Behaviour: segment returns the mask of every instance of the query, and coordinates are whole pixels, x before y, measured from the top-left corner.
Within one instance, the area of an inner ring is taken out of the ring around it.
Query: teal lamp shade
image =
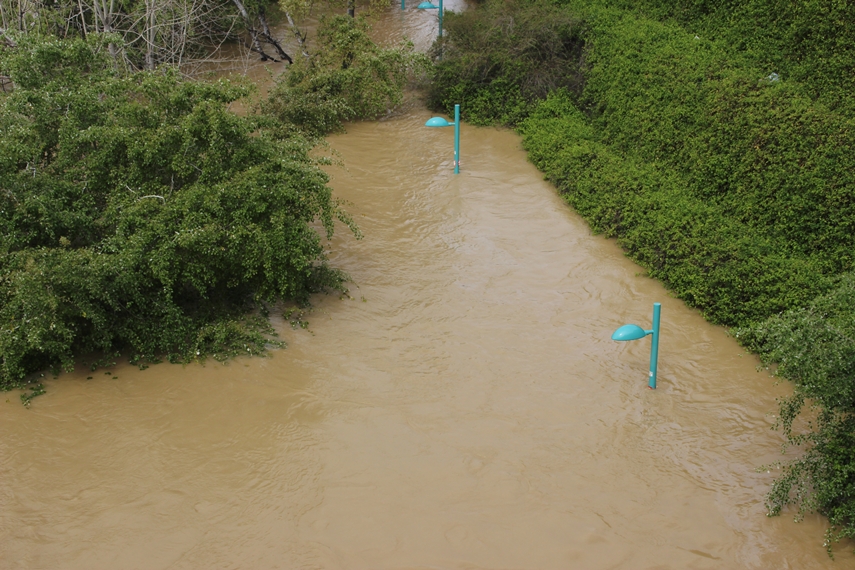
[[[439,117],[433,117],[426,122],[424,126],[431,127],[443,127],[452,126],[454,123],[449,123],[446,119]]]
[[[616,341],[626,341],[637,340],[645,337],[649,333],[637,325],[631,324],[623,325],[614,332],[611,338]]]
[[[429,9],[437,9],[438,7],[434,5],[430,2],[429,1],[425,1],[420,3],[417,7],[417,8],[422,10]]]

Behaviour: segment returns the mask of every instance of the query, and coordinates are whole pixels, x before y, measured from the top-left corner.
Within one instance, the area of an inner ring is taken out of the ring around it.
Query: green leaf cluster
[[[808,258],[788,256],[773,239],[755,231],[742,220],[727,215],[720,206],[691,192],[680,174],[660,164],[637,159],[600,140],[601,134],[574,104],[569,94],[558,90],[540,105],[519,129],[530,158],[556,186],[563,196],[591,225],[593,230],[616,238],[628,255],[648,270],[649,275],[660,280],[688,304],[701,310],[709,321],[720,324],[733,325],[755,321],[789,308],[803,305],[832,286],[833,281],[816,270],[816,264]]]
[[[728,45],[732,51],[749,59],[754,66],[779,74],[782,80],[796,83],[813,99],[820,100],[832,107],[843,106],[851,109],[853,105],[851,94],[855,88],[855,45],[851,40],[855,35],[855,3],[836,0],[609,0],[607,4],[632,10],[658,20],[675,20],[693,32]]]
[[[851,190],[855,185],[855,171],[846,150],[855,146],[855,117],[808,98],[800,87],[787,81],[770,81],[767,73],[734,56],[727,45],[705,40],[676,26],[639,18],[627,13],[600,14],[595,23],[596,35],[589,58],[584,104],[604,144],[645,162],[657,164],[682,177],[687,190],[697,198],[720,208],[724,216],[747,225],[755,233],[774,241],[777,251],[789,257],[810,259],[822,274],[832,275],[851,270],[855,259],[855,203]]]
[[[343,288],[346,275],[327,266],[320,226],[329,238],[337,218],[354,227],[332,197],[327,177],[309,153],[312,143],[283,129],[277,121],[265,116],[238,116],[229,110],[229,104],[250,93],[247,87],[228,82],[185,82],[171,69],[125,76],[115,73],[102,43],[91,35],[89,41],[21,39],[17,48],[0,52],[0,72],[13,78],[15,89],[0,98],[0,389],[22,386],[30,373],[52,366],[72,367],[77,355],[123,351],[134,361],[177,360],[263,352],[271,331],[263,317],[264,303],[286,298],[304,303],[314,291]]]

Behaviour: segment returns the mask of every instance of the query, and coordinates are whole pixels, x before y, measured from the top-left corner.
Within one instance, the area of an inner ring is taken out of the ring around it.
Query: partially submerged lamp
[[[454,173],[459,174],[459,135],[460,113],[460,104],[455,104],[455,121],[452,123],[441,117],[434,117],[428,120],[424,125],[428,127],[443,127],[454,126]]]
[[[656,389],[658,351],[661,303],[654,303],[653,308],[653,328],[650,330],[646,330],[639,326],[634,324],[623,325],[614,332],[611,338],[616,341],[628,341],[641,339],[648,335],[652,335],[649,377],[649,388]]]

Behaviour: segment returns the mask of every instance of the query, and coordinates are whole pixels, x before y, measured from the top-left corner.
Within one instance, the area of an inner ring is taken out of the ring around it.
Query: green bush
[[[853,269],[855,247],[855,200],[850,189],[855,185],[855,159],[846,149],[855,147],[855,119],[811,101],[786,82],[770,82],[761,71],[729,58],[726,46],[698,39],[674,25],[666,25],[625,15],[599,26],[591,55],[585,99],[604,143],[632,154],[642,161],[662,164],[682,175],[689,190],[699,198],[714,203],[759,234],[775,242],[782,255],[811,257],[825,273],[834,274]]]
[[[731,52],[749,58],[756,67],[779,74],[785,82],[792,83],[814,100],[821,100],[832,107],[843,106],[851,109],[853,104],[851,94],[855,88],[855,45],[850,41],[855,33],[855,4],[836,0],[711,0],[608,0],[608,4],[636,11],[658,20],[673,19],[682,24],[687,30],[729,46]]]
[[[381,48],[369,38],[367,21],[361,17],[336,16],[322,20],[317,35],[317,50],[312,57],[298,58],[280,78],[262,106],[265,112],[273,115],[286,124],[293,125],[312,138],[343,130],[343,122],[359,119],[375,119],[385,114],[402,101],[404,88],[410,77],[426,69],[427,61],[422,55],[414,53],[411,43],[403,43],[393,48]]]
[[[0,390],[21,386],[30,373],[52,366],[72,367],[77,354],[123,350],[135,361],[165,357],[174,360],[264,351],[267,326],[250,312],[263,309],[263,302],[286,298],[305,302],[311,293],[327,288],[342,289],[345,275],[325,265],[324,246],[313,224],[319,220],[330,237],[336,217],[353,226],[331,197],[327,176],[309,155],[312,145],[302,138],[283,134],[279,123],[264,117],[240,117],[228,111],[228,104],[249,93],[246,88],[223,81],[216,83],[184,82],[172,69],[124,77],[114,73],[98,40],[44,41],[22,37],[17,48],[0,51],[0,72],[13,78],[14,90],[0,98],[0,287]]]

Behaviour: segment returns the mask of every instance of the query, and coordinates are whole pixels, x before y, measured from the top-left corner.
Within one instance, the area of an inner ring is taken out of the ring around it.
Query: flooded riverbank
[[[0,408],[0,568],[267,568],[557,568],[847,568],[855,561],[848,548],[831,563],[821,545],[826,520],[813,515],[797,526],[790,517],[766,518],[762,498],[775,475],[756,468],[780,459],[781,435],[771,430],[776,398],[789,392],[787,385],[775,385],[721,328],[710,326],[627,260],[614,242],[592,234],[527,160],[513,132],[462,126],[460,175],[452,174],[452,129],[425,129],[430,113],[414,104],[386,121],[349,125],[347,133],[329,139],[347,169],[332,169],[333,187],[366,236],[359,242],[341,230],[330,245],[331,264],[352,274],[350,297],[318,296],[308,330],[293,330],[280,318],[274,322],[289,347],[266,358],[183,366],[161,364],[142,371],[128,365],[62,375],[27,410],[10,394]],[[663,304],[658,391],[647,389],[648,341],[617,344],[609,337],[624,322],[648,326],[653,301]]]

